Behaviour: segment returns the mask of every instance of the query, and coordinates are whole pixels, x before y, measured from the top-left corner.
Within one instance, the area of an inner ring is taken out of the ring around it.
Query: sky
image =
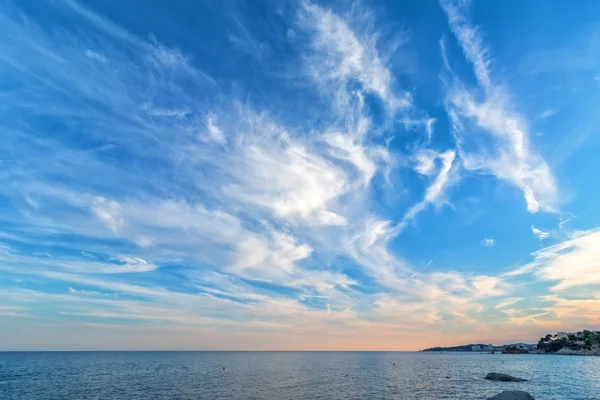
[[[30,1],[4,0],[0,8],[0,350],[410,350],[455,344],[534,342],[545,333],[600,328],[600,131],[600,56],[599,3],[537,0],[492,2],[437,1],[181,0],[48,0]]]

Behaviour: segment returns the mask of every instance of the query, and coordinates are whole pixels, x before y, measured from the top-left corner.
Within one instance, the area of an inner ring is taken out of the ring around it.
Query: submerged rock
[[[506,374],[500,373],[490,373],[486,375],[485,379],[491,380],[504,381],[517,382],[528,381],[525,379],[517,378]]]
[[[513,390],[511,391],[504,391],[492,397],[486,400],[535,400],[533,396],[526,392],[517,390]]]

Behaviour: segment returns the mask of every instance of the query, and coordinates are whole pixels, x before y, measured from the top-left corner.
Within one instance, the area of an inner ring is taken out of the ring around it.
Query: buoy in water
[[[395,362],[391,364],[394,366],[397,364]]]
[[[225,366],[222,366],[222,370],[224,371],[226,369]]]

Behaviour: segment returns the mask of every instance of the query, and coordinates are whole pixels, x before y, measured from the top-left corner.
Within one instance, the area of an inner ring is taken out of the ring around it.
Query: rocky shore
[[[509,345],[495,346],[491,344],[486,345],[482,344],[473,344],[448,347],[435,347],[422,350],[426,352],[445,351],[472,352],[501,352],[504,354],[551,354],[566,355],[589,356],[600,356],[600,331],[583,330],[576,332],[559,332],[555,334],[548,334],[540,339],[537,344],[528,344],[522,343]]]
[[[548,352],[541,350],[536,350],[529,353],[534,354],[555,354],[559,355],[580,356],[600,356],[600,346],[595,346],[590,349],[580,349],[576,350],[569,348],[562,348],[555,352]]]
[[[582,356],[600,356],[600,331],[593,331],[586,330],[577,332],[559,332],[553,335],[549,334],[542,338],[538,341],[537,348],[533,353],[542,354],[579,355]]]

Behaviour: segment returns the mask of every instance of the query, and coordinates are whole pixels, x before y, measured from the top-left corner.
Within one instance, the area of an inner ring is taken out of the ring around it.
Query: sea
[[[0,354],[0,400],[93,399],[285,399],[485,399],[505,390],[526,390],[538,400],[600,400],[600,357],[548,355],[509,355],[480,353],[386,352],[8,352]],[[529,380],[521,383],[488,381],[483,378],[488,372],[501,372]]]

